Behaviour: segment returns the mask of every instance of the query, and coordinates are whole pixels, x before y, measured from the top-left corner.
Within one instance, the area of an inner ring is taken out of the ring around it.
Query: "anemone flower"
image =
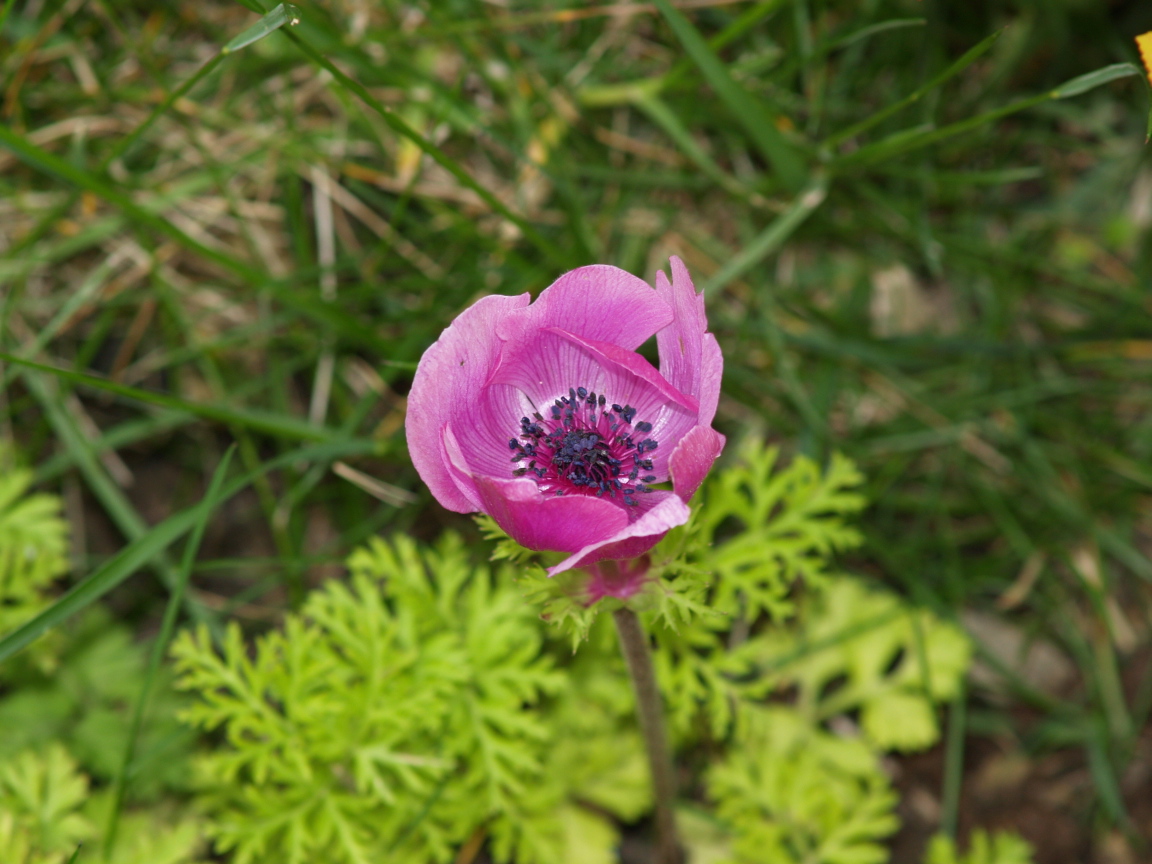
[[[645,568],[632,561],[650,550],[669,529],[688,521],[688,503],[721,451],[725,438],[710,427],[717,407],[723,359],[715,337],[708,332],[703,297],[697,294],[683,262],[671,257],[672,281],[658,271],[655,288],[621,269],[604,265],[584,266],[562,276],[530,303],[530,295],[483,297],[459,315],[420,359],[409,397],[405,431],[413,463],[437,500],[451,511],[488,513],[510,537],[527,548],[571,553],[548,572],[550,576],[578,566],[593,573],[592,596],[630,596],[641,586]],[[659,358],[659,371],[636,350],[655,334]]]

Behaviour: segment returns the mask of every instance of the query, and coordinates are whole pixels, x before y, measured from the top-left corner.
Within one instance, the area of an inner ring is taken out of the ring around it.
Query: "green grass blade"
[[[300,17],[300,9],[293,4],[279,4],[266,14],[255,24],[248,28],[228,42],[220,51],[223,56],[249,46],[286,25],[293,26],[299,23]]]
[[[108,258],[91,270],[87,277],[64,302],[48,324],[39,329],[30,343],[22,346],[23,357],[31,358],[41,351],[72,318],[75,313],[91,301],[93,297],[105,284],[115,267]],[[0,389],[6,388],[18,373],[19,364],[12,364],[10,368],[4,369],[0,379]]]
[[[99,169],[101,173],[115,160],[125,154],[153,124],[157,119],[169,111],[174,104],[214,70],[228,54],[255,41],[270,32],[273,28],[241,45],[234,45],[243,37],[260,25],[258,24],[227,44],[222,50],[202,65],[198,70],[169,92],[161,102],[154,106],[146,118],[127,135],[118,141],[100,163]],[[41,239],[51,228],[76,202],[75,193],[47,214],[33,230],[19,239],[6,252],[10,256],[29,248]],[[15,0],[9,0],[0,18],[0,33],[3,28],[3,19]],[[292,20],[286,16],[286,23],[296,23]],[[298,14],[296,7],[290,6]]]
[[[0,124],[0,145],[5,146],[28,165],[95,195],[116,207],[135,221],[159,234],[174,240],[187,249],[221,266],[251,284],[260,284],[266,279],[258,270],[219,251],[202,244],[168,221],[135,203],[130,197],[90,172],[82,169],[41,148],[6,126]]]
[[[378,100],[362,85],[347,75],[296,33],[285,31],[287,35],[305,56],[326,70],[344,87],[356,96],[385,122],[393,131],[412,142],[463,185],[474,192],[494,211],[517,226],[526,238],[551,261],[562,267],[572,266],[574,262],[558,247],[538,232],[525,218],[514,212],[468,172],[463,166],[418,132],[396,113]]]
[[[704,291],[710,293],[719,289],[761,263],[769,255],[776,251],[819,206],[825,199],[827,192],[827,180],[819,176],[802,193],[797,196],[790,207],[776,218],[769,226],[734,256],[721,269],[704,283]]]
[[[1141,74],[1140,69],[1131,63],[1116,63],[1077,77],[1068,81],[1051,91],[1049,95],[1051,99],[1062,99],[1080,95],[1098,87],[1113,81]]]
[[[742,198],[747,198],[749,194],[747,187],[721,168],[696,141],[691,132],[661,98],[651,93],[644,93],[636,97],[635,104],[673,140],[679,148],[699,169],[727,191]]]
[[[158,118],[167,112],[175,102],[186,94],[198,83],[209,75],[223,60],[224,54],[220,53],[210,59],[178,87],[171,91],[149,114],[141,123],[115,145],[109,155],[101,161],[101,170],[105,169],[113,161],[124,154]]]
[[[146,674],[135,704],[123,757],[114,781],[112,803],[104,840],[104,858],[109,861],[115,848],[120,818],[128,786],[128,780],[144,715],[152,687],[158,673],[175,625],[178,612],[183,599],[208,520],[218,504],[222,485],[235,450],[234,444],[225,454],[215,472],[203,500],[195,509],[195,523],[186,545],[177,578],[167,603],[160,631],[153,644]]]
[[[702,290],[707,294],[714,292],[759,264],[782,245],[825,199],[827,191],[824,177],[818,177],[794,201],[791,207],[779,216],[719,271],[705,282]],[[774,298],[771,292],[765,290],[761,295],[766,346],[774,356],[782,383],[810,430],[823,440],[827,422],[813,403],[802,382],[795,360],[786,349],[784,336],[778,325]]]
[[[0,640],[0,663],[5,660],[51,629],[97,600],[147,564],[194,525],[197,515],[195,507],[172,516],[158,525],[138,540],[130,544],[67,592],[51,606]]]
[[[960,686],[950,705],[948,714],[949,720],[946,734],[944,776],[941,797],[941,808],[940,831],[955,840],[964,769],[963,761],[965,737],[967,730],[967,689],[962,678]]]
[[[266,433],[279,437],[310,441],[330,440],[338,434],[333,430],[316,426],[310,422],[289,416],[250,409],[236,409],[225,406],[200,404],[177,397],[124,385],[90,374],[39,363],[4,352],[0,352],[0,360],[30,370],[51,375],[63,380],[135,401],[177,411],[206,419]]]
[[[1127,829],[1132,825],[1125,803],[1119,780],[1109,752],[1109,739],[1106,722],[1102,717],[1092,717],[1087,720],[1086,739],[1085,743],[1090,771],[1101,804],[1106,814],[1113,823]]]
[[[815,46],[809,55],[796,54],[786,63],[771,72],[771,79],[775,81],[783,81],[812,66],[829,55],[880,34],[909,28],[926,26],[926,21],[923,17],[912,19],[895,19],[870,25],[842,36],[830,37]]]
[[[800,155],[775,126],[773,113],[757,99],[733,79],[726,65],[717,57],[706,41],[684,15],[674,8],[668,0],[654,0],[656,4],[689,55],[699,68],[705,79],[772,166],[782,184],[793,191],[798,190],[805,182],[806,170]]]
[[[0,639],[0,664],[40,636],[97,600],[136,572],[196,525],[203,501],[191,507],[177,513],[150,529],[147,534],[132,542],[73,587],[48,608]],[[332,461],[344,457],[372,452],[374,445],[370,442],[341,441],[312,446],[289,452],[230,482],[218,496],[216,505],[222,505],[248,486],[257,477],[299,461]]]
[[[153,437],[158,437],[187,425],[195,419],[193,415],[181,412],[158,411],[152,416],[136,418],[105,429],[100,436],[92,441],[92,450],[98,457],[106,452],[120,449]],[[41,484],[50,481],[72,468],[76,463],[65,450],[55,454],[40,462],[35,469],[36,483]]]
[[[1025,98],[938,129],[918,129],[903,130],[883,140],[833,162],[836,168],[875,163],[967,133],[1004,117],[1052,100],[1063,99],[1082,94],[1111,81],[1141,73],[1131,64],[1124,63],[1112,65],[1074,79],[1048,92]]]
[[[832,41],[826,48],[822,46],[817,48],[817,52],[839,50],[855,43],[883,33],[909,28],[923,27],[928,22],[923,18],[908,18],[906,19],[892,19],[867,26]]]
[[[14,6],[15,0],[6,0],[2,9],[0,9],[0,33],[2,33],[5,24],[13,6]]]
[[[1004,117],[1038,105],[1050,99],[1050,94],[1043,94],[1018,101],[940,128],[934,128],[930,123],[897,132],[873,144],[833,161],[832,167],[837,170],[879,163],[921,148],[970,132]]]
[[[148,535],[149,527],[117,484],[109,475],[96,456],[90,440],[64,402],[54,380],[43,377],[39,372],[25,371],[23,378],[30,392],[39,404],[48,422],[60,442],[71,455],[92,492],[104,508],[119,531],[128,539],[135,540]],[[162,552],[152,562],[163,582],[170,588],[175,579],[175,573]],[[199,604],[190,604],[189,610],[197,619],[215,625],[215,616]]]
[[[676,86],[696,68],[691,58],[682,58],[665,74],[623,83],[597,84],[581,87],[577,93],[580,102],[589,107],[607,107],[629,103],[635,103],[647,96],[656,96]],[[736,40],[784,5],[788,0],[768,0],[749,9],[722,31],[706,41],[709,48],[716,51]]]
[[[991,34],[965,53],[942,72],[931,79],[925,84],[904,98],[861,121],[831,136],[821,145],[821,149],[830,150],[842,143],[861,134],[893,115],[918,102],[925,96],[967,68],[989,50],[1002,34],[1002,29]]]

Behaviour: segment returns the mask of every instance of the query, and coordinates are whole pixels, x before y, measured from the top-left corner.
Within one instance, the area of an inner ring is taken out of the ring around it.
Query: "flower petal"
[[[685,503],[694,495],[722,451],[726,440],[724,436],[704,424],[694,428],[678,442],[669,460],[669,470],[672,478],[674,492]]]
[[[498,322],[529,305],[529,294],[517,296],[490,296],[482,298],[458,316],[421,358],[409,393],[405,425],[409,451],[417,471],[440,503],[447,508],[459,512],[469,512],[477,508],[461,492],[452,476],[442,444],[442,429],[472,403],[497,364],[501,343],[495,336]]]
[[[607,265],[591,265],[578,268],[563,275],[542,292],[531,306],[508,317],[499,323],[496,332],[502,340],[517,341],[537,330],[549,327],[559,327],[588,339],[612,343],[629,350],[635,350],[655,333],[673,321],[672,308],[643,280],[619,268]]]
[[[721,353],[714,337],[708,333],[703,294],[697,294],[687,270],[680,258],[673,255],[670,259],[672,278],[671,284],[662,270],[656,273],[656,291],[674,311],[673,323],[657,333],[657,341],[661,373],[674,388],[697,399],[700,407],[698,421],[705,425],[710,424],[714,416],[719,396],[723,364]]]
[[[518,388],[502,385],[490,385],[485,387],[459,416],[456,427],[460,432],[460,445],[474,473],[510,479],[516,466],[511,463],[512,452],[507,445],[509,440],[520,436],[520,418],[532,415],[537,408]]]
[[[567,395],[570,388],[582,386],[604,395],[612,402],[631,405],[637,409],[637,418],[656,424],[656,414],[669,407],[689,419],[684,431],[694,425],[698,410],[696,400],[677,391],[668,384],[656,369],[641,356],[612,344],[583,338],[562,329],[549,327],[539,331],[533,338],[506,345],[497,369],[489,380],[489,387],[509,385],[520,390],[544,413],[556,398]]]
[[[696,414],[699,407],[696,399],[677,390],[644,358],[640,354],[621,348],[615,344],[585,338],[560,328],[547,328],[545,332],[552,333],[582,348],[602,365],[613,370],[619,375],[630,374],[644,381],[659,392],[665,402],[675,403],[687,411]]]
[[[548,569],[548,574],[552,576],[575,567],[585,566],[605,559],[617,559],[634,558],[648,551],[672,528],[687,522],[691,511],[675,492],[655,491],[644,497],[651,500],[647,511],[633,522],[605,539],[588,543],[562,562]]]
[[[457,491],[467,501],[467,508],[456,512],[475,512],[482,509],[480,496],[473,479],[474,471],[451,425],[446,423],[441,432],[441,442],[442,452],[449,476]]]
[[[556,496],[543,494],[530,478],[504,479],[477,475],[474,480],[481,499],[483,511],[493,518],[517,543],[530,549],[574,552],[586,546],[592,538],[612,538],[619,535],[628,525],[628,516],[623,507],[606,499],[585,495]]]

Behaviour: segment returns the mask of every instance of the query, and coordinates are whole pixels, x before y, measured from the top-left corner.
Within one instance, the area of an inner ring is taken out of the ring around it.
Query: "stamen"
[[[513,469],[513,476],[532,476],[543,490],[558,495],[575,493],[620,500],[627,507],[637,507],[636,494],[652,491],[646,484],[658,481],[654,474],[641,475],[641,471],[652,471],[652,460],[643,455],[657,448],[657,441],[646,436],[654,427],[647,421],[633,422],[638,411],[632,406],[610,403],[606,396],[581,386],[569,388],[567,396],[560,396],[549,408],[547,421],[539,411],[520,419],[520,437],[508,439],[513,464],[529,458],[528,466]]]

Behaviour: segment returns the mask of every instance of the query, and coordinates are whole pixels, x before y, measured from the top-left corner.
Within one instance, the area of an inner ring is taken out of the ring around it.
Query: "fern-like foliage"
[[[931,746],[940,738],[935,705],[954,697],[971,660],[971,645],[962,630],[924,610],[914,609],[890,593],[869,589],[857,580],[843,578],[811,601],[795,627],[768,630],[747,644],[740,653],[764,673],[758,686],[796,688],[798,709],[814,722],[857,711],[862,731],[875,746],[884,750],[914,751]]]
[[[852,461],[837,453],[823,470],[812,460],[799,455],[786,467],[778,468],[778,450],[749,440],[741,451],[737,465],[714,476],[703,490],[702,499],[679,556],[711,574],[715,584],[708,605],[715,610],[753,620],[764,614],[780,621],[794,611],[788,596],[797,581],[819,588],[825,583],[833,554],[860,545],[861,535],[848,521],[866,505],[866,499],[855,490],[864,480]]]
[[[813,461],[800,456],[781,469],[777,450],[750,442],[743,449],[736,465],[712,477],[702,490],[691,522],[683,530],[671,532],[652,553],[656,578],[648,595],[654,609],[649,616],[659,647],[655,661],[663,692],[676,694],[670,705],[672,729],[681,737],[695,734],[700,724],[712,737],[723,738],[731,727],[739,701],[748,695],[747,677],[754,670],[746,651],[732,651],[733,633],[785,620],[796,611],[792,596],[798,580],[814,591],[827,586],[833,554],[859,544],[860,536],[848,521],[866,502],[854,489],[863,479],[850,460],[835,455],[823,472]]]
[[[925,864],[1029,864],[1033,861],[1032,850],[1029,844],[1017,835],[1009,832],[1000,832],[990,834],[982,830],[976,830],[970,836],[968,853],[960,853],[954,842],[944,835],[936,835],[931,840],[925,860]]]
[[[205,730],[223,730],[228,745],[204,760],[208,806],[215,814],[218,847],[233,851],[235,864],[304,862],[447,861],[478,828],[489,831],[499,860],[561,861],[564,826],[558,814],[566,786],[551,780],[546,764],[553,731],[542,713],[531,708],[565,683],[542,650],[541,631],[517,592],[499,587],[487,570],[473,567],[458,537],[447,534],[435,549],[421,549],[403,537],[390,544],[378,540],[350,557],[351,582],[329,584],[311,596],[299,616],[290,616],[283,629],[262,637],[251,652],[235,627],[217,652],[205,632],[182,634],[173,648],[182,687],[199,696],[185,718]]]
[[[752,708],[742,712],[729,756],[710,770],[707,777],[708,794],[716,803],[716,813],[732,830],[731,861],[735,864],[756,864],[767,861],[785,864],[879,864],[889,857],[882,841],[899,827],[893,810],[897,799],[874,754],[861,740],[840,738],[821,730],[787,707]]]
[[[670,690],[673,717],[687,717],[693,700],[708,705],[711,729],[735,719],[735,733],[729,743],[727,760],[709,774],[711,795],[718,801],[717,814],[728,824],[735,861],[851,862],[861,864],[886,860],[880,842],[895,829],[894,796],[878,763],[883,750],[914,750],[937,741],[936,704],[954,695],[971,656],[967,640],[958,629],[883,592],[869,590],[856,580],[839,576],[800,605],[793,623],[768,627],[730,652],[704,656],[692,644],[674,654],[658,654],[656,662],[667,665],[669,656],[682,658],[665,675],[683,682],[687,668],[701,684],[688,692]],[[851,713],[858,716],[862,733],[848,739],[825,732],[828,720]],[[795,695],[788,708],[763,702],[784,689]]]
[[[168,806],[136,809],[123,819],[121,827],[123,838],[107,859],[98,851],[110,797],[106,791],[90,794],[91,781],[62,743],[54,742],[42,748],[24,750],[0,765],[0,860],[6,864],[97,864],[196,864],[202,843],[202,827],[194,816],[177,817]]]
[[[79,771],[75,762],[61,745],[55,744],[40,752],[27,750],[0,765],[0,860],[17,864],[57,864],[66,860],[80,843],[94,835],[93,823],[79,812],[88,795],[89,782]]]
[[[794,611],[789,595],[797,580],[816,587],[824,584],[833,554],[860,544],[860,534],[847,521],[867,503],[854,489],[864,480],[851,461],[837,453],[824,470],[807,457],[797,457],[786,468],[778,468],[778,450],[749,440],[733,466],[712,476],[693,502],[693,515],[688,525],[672,530],[651,553],[647,598],[653,622],[677,631],[705,618],[705,629],[727,630],[737,617],[752,621],[764,613],[781,620]],[[520,548],[487,516],[476,517],[483,536],[496,542],[493,559],[514,561],[527,598],[541,607],[543,616],[573,637],[574,646],[584,639],[598,614],[616,607],[610,599],[590,606],[583,590],[583,575],[575,571],[550,579],[539,562],[549,557]]]
[[[588,604],[581,572],[546,577],[547,556],[521,550],[483,517],[480,530],[496,543],[496,571],[476,566],[455,534],[426,549],[403,537],[372,543],[349,558],[350,580],[323,586],[279,629],[249,645],[235,626],[219,647],[202,631],[182,634],[173,649],[181,686],[196,697],[184,718],[224,742],[202,761],[203,797],[218,847],[235,864],[444,862],[483,841],[494,860],[519,864],[609,864],[619,835],[612,816],[632,822],[651,809],[651,793],[628,680],[609,615],[619,600]],[[896,828],[894,792],[879,765],[883,750],[919,748],[937,739],[936,705],[954,694],[970,657],[967,642],[955,627],[833,571],[832,555],[860,541],[849,520],[862,506],[859,472],[839,456],[822,469],[802,457],[781,468],[773,449],[750,445],[740,463],[706,483],[690,524],[670,533],[650,554],[650,584],[637,599],[655,642],[654,660],[677,742],[704,743],[722,757],[703,779],[716,809],[709,842],[722,860],[865,864],[884,860],[883,840]],[[848,738],[829,731],[829,719],[856,718],[863,733]],[[788,707],[773,701],[784,687],[795,697]]]
[[[49,601],[49,588],[56,579],[67,572],[67,525],[61,517],[61,502],[57,496],[43,493],[29,493],[33,474],[29,470],[9,466],[9,455],[0,446],[0,635],[9,632],[25,622],[43,609]],[[34,658],[41,665],[50,665],[50,657],[42,653]]]
[[[23,749],[41,749],[58,741],[79,761],[81,769],[98,782],[110,782],[118,770],[127,742],[132,707],[145,681],[148,646],[135,641],[128,627],[117,623],[101,607],[92,607],[58,638],[53,672],[27,667],[10,677],[8,692],[0,693],[0,764]],[[149,710],[137,741],[134,775],[129,804],[153,803],[166,793],[186,791],[191,778],[190,758],[195,735],[174,718],[181,702],[165,670],[154,683]]]

